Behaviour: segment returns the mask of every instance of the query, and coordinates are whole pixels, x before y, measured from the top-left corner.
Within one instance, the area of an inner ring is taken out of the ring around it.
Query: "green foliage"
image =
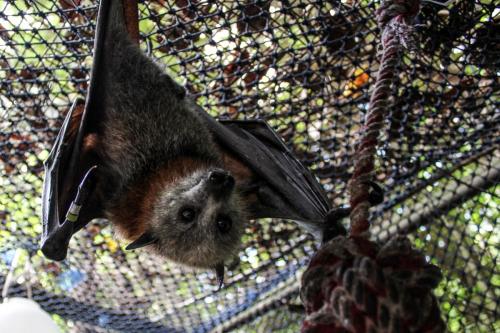
[[[500,280],[500,271],[497,263],[499,255],[500,241],[500,226],[496,224],[500,219],[500,186],[493,187],[449,212],[446,216],[441,217],[442,224],[434,224],[420,228],[418,233],[414,237],[414,245],[431,256],[431,261],[442,268],[444,277],[436,291],[443,315],[448,323],[449,332],[491,332],[492,327],[498,326],[498,321],[495,317],[498,303]],[[472,172],[473,165],[466,168],[465,173]]]

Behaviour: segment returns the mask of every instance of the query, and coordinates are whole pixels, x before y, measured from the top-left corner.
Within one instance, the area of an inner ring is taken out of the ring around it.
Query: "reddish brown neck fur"
[[[150,175],[147,179],[133,185],[124,198],[117,206],[110,210],[108,218],[113,222],[122,236],[130,240],[135,240],[147,230],[155,202],[158,197],[160,192],[170,185],[174,184],[179,179],[198,170],[209,167],[204,162],[190,158],[184,157],[171,161],[155,172]]]
[[[205,169],[209,167],[205,162],[186,157],[182,157],[170,162],[152,174],[145,180],[133,185],[126,195],[117,206],[109,211],[108,217],[115,225],[119,233],[128,240],[135,240],[147,230],[155,201],[158,197],[160,192],[170,185],[174,184],[177,180],[200,169]],[[231,155],[226,152],[222,152],[223,162],[225,168],[232,173],[235,178],[238,185],[245,183],[253,178],[252,172]]]

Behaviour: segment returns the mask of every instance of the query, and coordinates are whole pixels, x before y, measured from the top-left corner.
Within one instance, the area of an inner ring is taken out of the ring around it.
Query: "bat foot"
[[[333,209],[329,211],[325,218],[325,226],[323,232],[322,242],[323,244],[327,242],[337,236],[341,235],[345,236],[347,232],[345,228],[340,221],[344,218],[348,217],[351,212],[351,207],[347,206],[344,206]],[[368,194],[368,200],[372,206],[378,205],[383,202],[384,198],[384,194],[383,190],[381,186],[375,182],[370,181],[366,183],[370,186],[369,196]]]
[[[333,209],[329,211],[325,218],[325,226],[323,230],[322,242],[323,244],[327,242],[337,236],[342,235],[346,236],[347,232],[345,228],[340,221],[344,218],[348,217],[351,211],[350,207],[346,206],[344,207],[340,207]]]

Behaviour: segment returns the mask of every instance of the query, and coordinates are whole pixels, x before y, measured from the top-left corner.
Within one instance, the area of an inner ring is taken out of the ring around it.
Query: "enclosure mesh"
[[[312,239],[290,221],[262,220],[249,223],[239,258],[227,275],[225,287],[218,293],[213,272],[189,270],[150,256],[143,251],[125,252],[106,221],[95,221],[72,239],[68,259],[60,264],[43,258],[38,249],[41,230],[40,213],[43,165],[67,110],[76,97],[85,97],[89,76],[97,7],[96,1],[84,0],[0,1],[0,223],[0,283],[3,283],[16,249],[23,249],[21,263],[31,256],[33,298],[68,332],[206,332],[212,330],[246,332],[297,332],[303,318],[298,308],[298,277],[316,248]],[[387,191],[384,204],[373,210],[373,237],[382,241],[397,232],[408,233],[416,246],[443,270],[444,278],[437,290],[443,315],[451,332],[500,332],[500,285],[499,258],[500,232],[500,165],[499,132],[500,10],[494,0],[459,0],[445,7],[424,2],[417,24],[418,50],[404,55],[392,93],[387,129],[377,156],[377,178]],[[260,1],[159,0],[139,2],[141,47],[155,58],[212,114],[236,119],[265,118],[307,167],[317,176],[335,205],[347,203],[346,184],[352,171],[354,145],[378,65],[376,54],[380,34],[373,16],[379,2],[359,0],[325,1]],[[8,296],[26,296],[27,280],[20,277],[11,288]]]

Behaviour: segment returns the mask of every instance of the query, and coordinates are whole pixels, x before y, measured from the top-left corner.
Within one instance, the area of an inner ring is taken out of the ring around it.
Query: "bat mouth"
[[[173,253],[171,248],[160,245],[156,247],[157,253],[161,256],[183,265],[186,265],[194,268],[205,269],[210,269],[216,266],[217,264],[225,262],[233,258],[237,255],[241,242],[238,238],[229,244],[216,244],[218,245],[210,244],[199,244],[196,246],[192,246],[183,253]]]

